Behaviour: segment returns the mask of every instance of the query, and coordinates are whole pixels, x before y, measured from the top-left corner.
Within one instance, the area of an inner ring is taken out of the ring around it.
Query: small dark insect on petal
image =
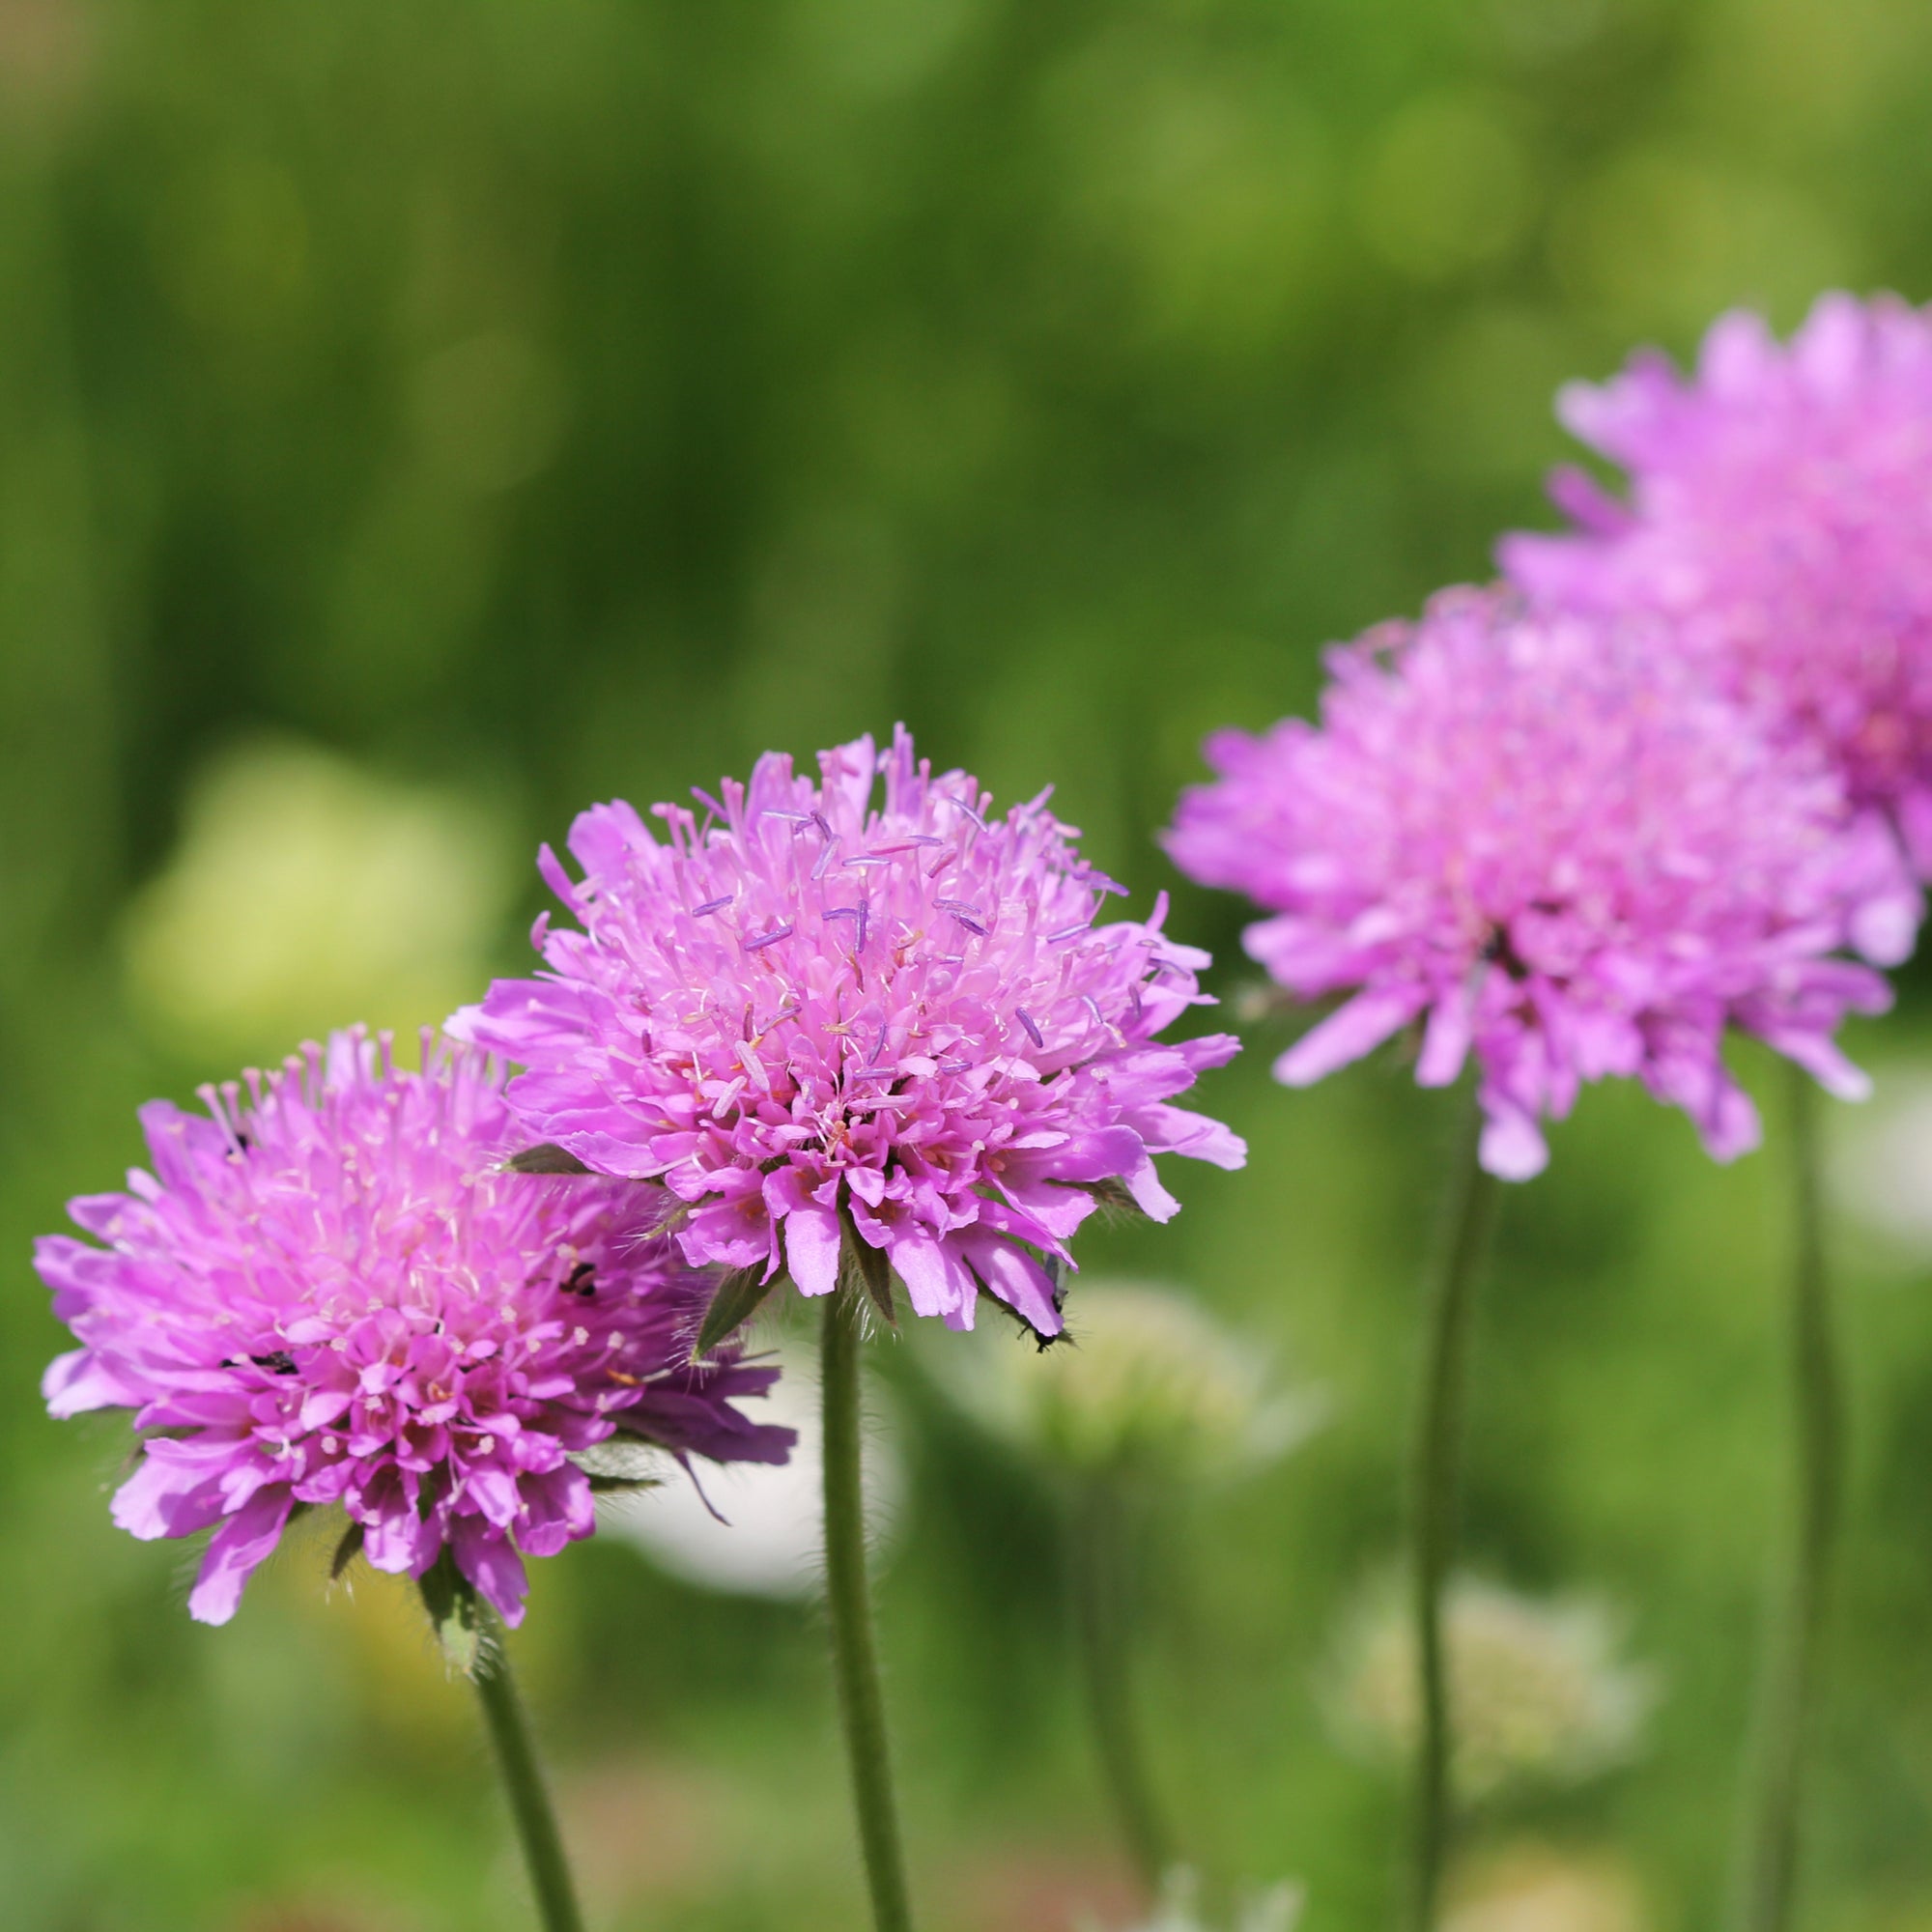
[[[596,1287],[593,1264],[580,1261],[561,1284],[564,1292],[588,1298],[595,1294]]]
[[[275,1350],[269,1353],[249,1356],[249,1360],[257,1366],[270,1370],[278,1377],[297,1374],[297,1366],[292,1356],[285,1350]]]

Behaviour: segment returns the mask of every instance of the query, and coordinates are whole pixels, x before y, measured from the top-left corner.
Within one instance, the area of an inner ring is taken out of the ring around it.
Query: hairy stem
[[[822,1333],[823,1462],[827,1604],[838,1699],[848,1751],[859,1832],[876,1932],[910,1932],[911,1920],[876,1654],[867,1569],[862,1482],[861,1350],[865,1318],[860,1291],[848,1280],[825,1300]]]
[[[1073,1500],[1068,1546],[1068,1570],[1076,1633],[1089,1709],[1105,1785],[1125,1843],[1151,1897],[1156,1894],[1173,1859],[1173,1840],[1152,1792],[1133,1706],[1130,1662],[1125,1502],[1117,1484],[1102,1475],[1082,1486]]]
[[[1795,1514],[1787,1576],[1761,1680],[1756,1766],[1744,1857],[1741,1922],[1745,1932],[1786,1932],[1792,1918],[1798,1864],[1804,1754],[1815,1697],[1818,1661],[1840,1503],[1843,1450],[1843,1396],[1823,1243],[1817,1094],[1809,1075],[1791,1068],[1792,1183],[1795,1217],[1789,1336],[1795,1447]]]
[[[1442,1872],[1450,1834],[1453,1723],[1443,1633],[1443,1597],[1455,1558],[1463,1405],[1476,1289],[1493,1217],[1496,1182],[1478,1163],[1481,1114],[1473,1105],[1459,1145],[1430,1299],[1425,1358],[1414,1444],[1412,1513],[1413,1616],[1422,1695],[1415,1781],[1412,1851],[1412,1925],[1415,1932],[1435,1932]]]
[[[526,1716],[515,1685],[506,1652],[498,1639],[479,1658],[472,1674],[526,1861],[544,1932],[582,1932],[582,1924],[555,1816],[536,1756]]]

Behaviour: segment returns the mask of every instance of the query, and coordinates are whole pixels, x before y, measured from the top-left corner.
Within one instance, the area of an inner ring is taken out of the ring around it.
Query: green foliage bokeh
[[[1315,699],[1321,645],[1486,569],[1495,531],[1538,517],[1555,386],[1654,338],[1682,354],[1717,308],[1751,300],[1787,327],[1823,285],[1932,293],[1932,15],[1894,0],[5,0],[0,6],[0,1891],[7,1924],[54,1932],[428,1932],[526,1922],[469,1714],[379,1578],[324,1603],[321,1553],[287,1554],[222,1633],[187,1622],[176,1550],[120,1537],[104,1514],[125,1425],[47,1422],[35,1384],[60,1339],[26,1262],[30,1237],[138,1156],[133,1105],[232,1069],[142,987],[140,919],[192,824],[197,783],[240,746],[318,749],[376,783],[457,803],[506,880],[466,959],[511,969],[541,895],[527,856],[594,797],[651,799],[905,719],[937,761],[974,768],[1004,801],[1051,783],[1098,862],[1218,954],[1217,988],[1239,985],[1238,907],[1182,887],[1151,840],[1214,724],[1258,724]],[[1505,1850],[1622,1873],[1657,1932],[1692,1932],[1719,1911],[1764,1578],[1783,1492],[1780,1142],[1726,1172],[1637,1094],[1589,1094],[1541,1183],[1512,1196],[1480,1341],[1468,1526],[1473,1561],[1521,1586],[1608,1594],[1663,1687],[1646,1756],[1627,1771],[1491,1830]],[[1305,1878],[1312,1932],[1381,1926],[1394,1897],[1398,1794],[1323,1727],[1321,1690],[1337,1620],[1395,1552],[1417,1284],[1449,1120],[1390,1063],[1291,1095],[1269,1084],[1266,1022],[1205,1099],[1252,1139],[1247,1175],[1180,1174],[1178,1223],[1097,1235],[1091,1268],[1181,1282],[1329,1395],[1332,1424],[1280,1468],[1177,1512],[1148,1602],[1148,1713],[1188,1836],[1219,1880]],[[523,1656],[608,1923],[645,1932],[832,1932],[860,1906],[812,1613],[700,1592],[603,1539],[542,1568]],[[883,1607],[917,1881],[933,1932],[1057,1932],[1127,1906],[1072,1692],[1049,1515],[1038,1492],[892,1362],[910,1478]],[[1932,1924],[1932,1321],[1916,1267],[1847,1239],[1857,1485],[1816,1778],[1815,1924],[1896,1932]],[[268,910],[247,896],[193,927],[211,962],[253,946]],[[1913,990],[1853,1044],[1884,1072],[1918,1037]],[[288,1039],[235,1037],[239,1057],[360,1016],[294,995]]]

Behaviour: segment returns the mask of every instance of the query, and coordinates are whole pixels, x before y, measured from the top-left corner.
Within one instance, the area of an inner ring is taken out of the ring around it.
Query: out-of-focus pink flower
[[[1243,1145],[1221,1124],[1168,1103],[1237,1048],[1227,1035],[1164,1044],[1154,1037],[1193,1004],[1207,955],[1164,937],[1164,899],[1146,923],[1095,923],[1112,883],[1088,866],[1043,795],[996,818],[976,781],[959,771],[934,777],[902,728],[882,755],[868,736],[821,755],[818,784],[775,753],[759,759],[748,787],[727,780],[703,815],[662,804],[663,841],[622,802],[591,809],[576,821],[569,844],[585,876],[574,882],[546,847],[543,872],[583,930],[536,930],[549,972],[537,980],[500,981],[451,1029],[526,1065],[508,1093],[533,1137],[561,1146],[597,1173],[660,1178],[692,1208],[679,1236],[689,1259],[788,1273],[807,1295],[836,1287],[842,1219],[891,1262],[918,1313],[970,1327],[982,1287],[1045,1336],[1062,1326],[1054,1275],[1100,1183],[1119,1182],[1156,1219],[1176,1211],[1151,1157],[1172,1151],[1237,1167]]]
[[[156,1101],[141,1111],[154,1171],[130,1173],[128,1191],[74,1200],[72,1219],[103,1246],[58,1235],[38,1242],[36,1264],[81,1346],[50,1366],[43,1388],[53,1413],[128,1406],[146,1436],[138,1468],[114,1498],[115,1521],[144,1540],[214,1529],[188,1606],[199,1620],[224,1623],[298,1505],[340,1504],[362,1531],[362,1551],[377,1568],[423,1576],[444,1550],[511,1624],[521,1619],[525,1555],[549,1555],[594,1528],[591,1481],[572,1458],[624,1431],[682,1457],[783,1462],[792,1432],[752,1424],[730,1403],[770,1387],[776,1371],[743,1364],[730,1350],[692,1367],[689,1342],[711,1284],[689,1270],[660,1230],[668,1203],[660,1190],[604,1179],[503,1174],[498,1164],[521,1143],[495,1066],[479,1052],[424,1045],[424,1072],[402,1072],[357,1029],[270,1075],[204,1091],[206,1117]]]
[[[1513,535],[1500,548],[1503,568],[1532,597],[1555,606],[1604,612],[1654,611],[1670,621],[1671,646],[1695,653],[1723,685],[1783,727],[1819,741],[1839,768],[1852,809],[1879,813],[1893,826],[1920,878],[1932,877],[1932,317],[1896,299],[1825,296],[1786,348],[1753,313],[1727,314],[1707,334],[1694,379],[1684,379],[1661,354],[1645,353],[1607,384],[1567,386],[1558,411],[1572,432],[1630,471],[1631,502],[1618,502],[1578,470],[1559,471],[1551,492],[1577,528],[1562,536]],[[1879,964],[1894,963],[1912,950],[1917,917],[1861,926],[1858,943]]]
[[[1480,1066],[1484,1165],[1513,1179],[1538,1172],[1548,1158],[1539,1122],[1566,1115],[1584,1080],[1631,1075],[1693,1118],[1712,1154],[1726,1159],[1756,1144],[1759,1122],[1720,1058],[1727,1024],[1759,1037],[1842,1094],[1864,1089],[1832,1038],[1845,1011],[1883,1009],[1889,992],[1876,972],[1831,955],[1861,913],[1912,893],[1890,842],[1874,824],[1848,824],[1837,779],[1815,747],[1768,738],[1742,709],[1714,693],[1691,662],[1637,628],[1565,614],[1523,614],[1507,596],[1462,590],[1437,598],[1419,624],[1391,626],[1333,654],[1321,727],[1290,719],[1260,739],[1226,731],[1206,749],[1221,780],[1184,794],[1168,845],[1182,868],[1205,883],[1239,890],[1278,915],[1247,931],[1248,952],[1297,996],[1353,995],[1281,1058],[1275,1072],[1291,1085],[1311,1083],[1415,1021],[1424,1025],[1416,1077],[1427,1086],[1452,1083],[1472,1050]]]

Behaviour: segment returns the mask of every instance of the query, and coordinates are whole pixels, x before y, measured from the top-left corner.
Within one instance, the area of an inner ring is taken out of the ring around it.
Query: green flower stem
[[[1790,1112],[1795,1219],[1789,1338],[1796,1449],[1796,1517],[1783,1601],[1772,1636],[1762,1680],[1753,1800],[1747,1824],[1741,1921],[1746,1932],[1785,1932],[1791,1921],[1798,1866],[1803,1763],[1812,1707],[1842,1488],[1844,1403],[1823,1244],[1817,1093],[1810,1076],[1792,1067]]]
[[[481,1652],[472,1674],[526,1861],[544,1932],[582,1932],[582,1922],[555,1817],[536,1755],[526,1718],[499,1635]]]
[[[1415,1932],[1435,1932],[1441,1878],[1450,1833],[1453,1722],[1443,1637],[1443,1599],[1456,1549],[1463,1410],[1477,1285],[1493,1218],[1497,1183],[1478,1163],[1481,1112],[1472,1104],[1458,1150],[1441,1247],[1433,1284],[1414,1454],[1412,1511],[1414,1627],[1423,1693],[1414,1794],[1412,1924]]]
[[[1083,1484],[1073,1499],[1068,1544],[1068,1570],[1076,1634],[1090,1715],[1106,1787],[1128,1850],[1151,1897],[1156,1894],[1173,1859],[1173,1840],[1152,1792],[1133,1708],[1126,1605],[1128,1588],[1125,1502],[1116,1482],[1101,1474]]]
[[[826,1583],[837,1689],[846,1739],[861,1842],[876,1932],[909,1932],[912,1923],[889,1755],[868,1583],[862,1482],[861,1352],[865,1317],[861,1292],[849,1279],[825,1300],[821,1350]]]

